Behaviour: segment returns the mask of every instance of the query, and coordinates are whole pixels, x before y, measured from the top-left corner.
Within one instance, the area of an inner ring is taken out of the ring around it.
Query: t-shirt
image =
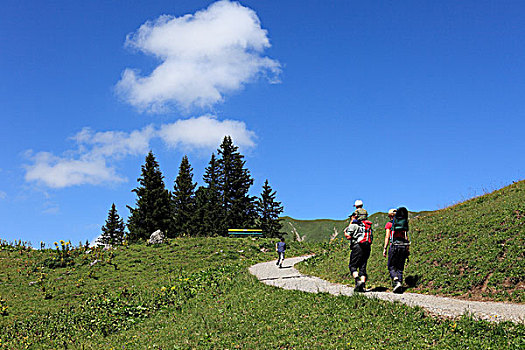
[[[392,227],[392,223],[390,220],[385,226],[385,230],[390,229],[391,231]]]
[[[277,251],[280,252],[285,252],[286,248],[286,246],[285,242],[278,242],[277,245]]]
[[[364,238],[365,234],[365,230],[363,225],[360,225],[356,223],[351,223],[347,228],[347,233],[350,237],[350,240],[352,244],[359,242]]]

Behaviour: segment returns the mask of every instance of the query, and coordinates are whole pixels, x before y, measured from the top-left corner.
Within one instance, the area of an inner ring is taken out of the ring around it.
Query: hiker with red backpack
[[[385,226],[386,233],[385,235],[383,255],[385,258],[387,255],[387,246],[388,248],[388,269],[392,280],[393,292],[396,293],[402,293],[403,289],[402,285],[403,281],[403,274],[405,263],[409,256],[409,252],[410,242],[408,234],[409,229],[408,220],[408,211],[404,206],[397,209],[390,209],[388,215],[390,220]]]
[[[350,240],[351,248],[351,252],[349,266],[350,271],[355,281],[355,292],[365,292],[365,289],[367,277],[366,267],[370,255],[372,239],[372,223],[367,220],[359,220],[359,214],[357,211],[351,214],[349,226],[343,230],[346,238]]]

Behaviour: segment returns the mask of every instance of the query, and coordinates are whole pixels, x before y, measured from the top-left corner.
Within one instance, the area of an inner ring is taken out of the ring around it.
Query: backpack
[[[362,225],[359,226],[362,226],[364,230],[363,234],[362,239],[357,242],[359,243],[366,243],[366,242],[371,244],[373,239],[373,235],[372,222],[371,222],[367,220],[362,220]]]
[[[409,226],[408,211],[405,207],[401,207],[397,209],[394,219],[393,218],[392,229],[394,231],[403,231],[408,232],[409,230]]]

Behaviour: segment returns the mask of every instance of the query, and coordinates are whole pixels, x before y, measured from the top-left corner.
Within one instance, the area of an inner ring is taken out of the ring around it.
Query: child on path
[[[282,268],[282,264],[284,260],[285,256],[285,252],[286,248],[285,239],[283,238],[281,238],[280,242],[276,243],[276,250],[278,253],[278,259],[276,265],[280,266],[278,267],[281,268]]]
[[[402,293],[403,289],[402,285],[403,281],[403,274],[405,263],[409,255],[409,249],[408,230],[395,230],[393,226],[398,210],[394,209],[390,209],[388,213],[390,221],[385,226],[385,230],[386,230],[384,243],[383,256],[387,258],[387,249],[389,246],[388,253],[388,260],[387,264],[390,276],[392,280],[393,292],[396,293]],[[404,212],[402,216],[406,216],[406,220],[408,220],[408,213],[405,208],[399,208],[399,210]]]
[[[358,219],[359,215],[357,212],[352,213],[350,220],[350,224],[344,231],[345,237],[350,240],[351,246],[351,252],[349,266],[350,271],[356,283],[355,288],[355,292],[365,292],[365,288],[367,277],[366,266],[367,268],[367,263],[371,250],[371,232],[366,231],[364,224]]]

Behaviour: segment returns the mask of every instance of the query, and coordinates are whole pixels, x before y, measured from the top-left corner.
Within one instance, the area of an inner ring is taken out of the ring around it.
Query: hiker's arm
[[[344,234],[345,238],[350,239],[351,237],[351,236],[348,231],[349,231],[349,228],[351,226],[346,227],[344,230]]]
[[[387,250],[389,242],[391,229],[386,229],[385,238],[384,243],[383,256],[386,257]]]

